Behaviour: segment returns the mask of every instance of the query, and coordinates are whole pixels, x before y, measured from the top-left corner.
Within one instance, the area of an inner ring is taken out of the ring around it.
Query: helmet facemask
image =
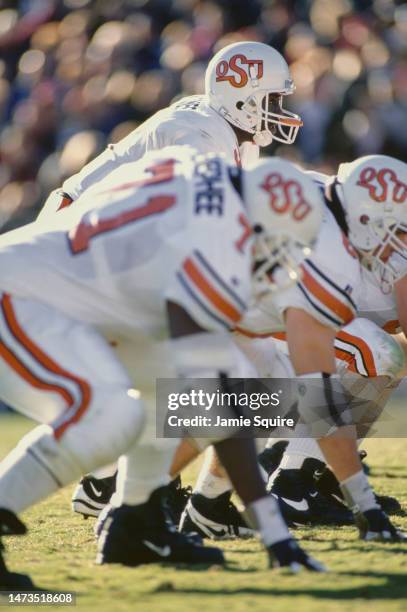
[[[247,98],[240,107],[240,110],[244,112],[249,116],[250,122],[250,130],[254,135],[253,141],[260,146],[268,146],[274,140],[286,144],[292,144],[295,140],[299,129],[303,124],[299,116],[282,108],[283,98],[283,94],[274,92],[266,92],[263,90],[254,93]]]
[[[361,257],[361,263],[371,270],[380,287],[384,293],[389,293],[392,291],[394,284],[404,273],[405,269],[395,262],[392,255],[396,254],[406,261],[407,267],[407,244],[400,238],[400,234],[407,234],[407,225],[397,221],[394,217],[385,217],[369,222],[369,232],[371,236],[374,247],[369,250],[361,249],[356,247]]]
[[[278,234],[274,235],[265,233],[260,226],[255,226],[254,230],[255,234],[254,247],[254,265],[253,280],[255,297],[258,298],[269,292],[280,291],[290,287],[301,280],[302,276],[301,265],[303,261],[311,252],[309,247],[299,242],[292,237],[286,234]]]

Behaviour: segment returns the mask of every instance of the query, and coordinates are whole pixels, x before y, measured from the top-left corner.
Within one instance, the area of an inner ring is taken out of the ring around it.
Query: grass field
[[[51,590],[71,590],[77,592],[77,606],[80,610],[165,612],[203,609],[207,612],[218,610],[244,611],[283,610],[289,612],[366,610],[368,605],[371,612],[387,612],[395,610],[407,610],[407,545],[366,544],[358,541],[353,528],[327,529],[301,529],[296,532],[305,547],[329,567],[331,573],[315,575],[303,572],[296,576],[288,575],[281,570],[267,570],[265,554],[256,540],[234,541],[223,544],[227,559],[227,568],[212,568],[208,570],[192,570],[153,565],[130,569],[114,566],[94,566],[95,545],[92,520],[85,521],[71,513],[69,504],[71,491],[69,487],[26,513],[24,518],[30,531],[27,537],[6,539],[8,562],[13,569],[30,573],[36,583]],[[396,495],[407,511],[407,443],[404,439],[369,440],[364,446],[369,453],[369,463],[372,469],[372,481],[378,491]],[[22,417],[0,417],[0,459],[8,452],[23,433],[32,428],[31,424]],[[394,520],[407,531],[407,513]],[[188,473],[191,479],[196,468]]]

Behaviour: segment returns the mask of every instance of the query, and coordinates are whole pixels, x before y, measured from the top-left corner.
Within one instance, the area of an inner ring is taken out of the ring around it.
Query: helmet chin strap
[[[256,132],[254,136],[253,137],[253,142],[257,145],[261,147],[265,147],[271,144],[272,140],[273,140],[272,135],[270,132],[266,131],[262,131],[260,132]]]

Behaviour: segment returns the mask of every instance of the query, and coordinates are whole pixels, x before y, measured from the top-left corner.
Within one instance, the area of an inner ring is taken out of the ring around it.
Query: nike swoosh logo
[[[103,492],[98,490],[93,484],[92,482],[89,482],[89,485],[94,495],[98,498],[102,496],[103,494]]]
[[[149,548],[151,550],[157,554],[162,557],[168,557],[171,553],[171,549],[169,545],[162,547],[156,546],[156,545],[148,541],[143,540],[143,544]]]
[[[299,511],[308,511],[309,507],[307,502],[304,498],[299,502],[296,501],[291,499],[287,499],[283,497],[280,497],[286,504],[290,506]]]

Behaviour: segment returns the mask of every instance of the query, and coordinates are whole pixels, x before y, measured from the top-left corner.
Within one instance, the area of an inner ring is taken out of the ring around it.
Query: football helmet
[[[406,272],[407,264],[407,246],[403,235],[407,233],[407,164],[393,158],[382,155],[373,155],[360,158],[351,163],[341,164],[338,170],[335,188],[344,210],[349,229],[349,240],[359,254],[362,264],[370,269],[384,292],[389,292],[396,280]]]
[[[253,140],[258,146],[267,146],[274,140],[287,144],[293,143],[302,124],[301,117],[282,108],[283,97],[293,93],[295,88],[286,62],[280,53],[268,45],[257,42],[239,42],[224,47],[211,60],[207,68],[205,78],[205,90],[210,106],[234,126],[254,135]]]
[[[316,184],[293,164],[280,158],[263,158],[250,168],[242,171],[242,194],[255,235],[254,244],[254,291],[257,298],[271,290],[281,290],[301,280],[301,262],[309,255],[314,244],[322,221],[323,209],[323,197]]]

